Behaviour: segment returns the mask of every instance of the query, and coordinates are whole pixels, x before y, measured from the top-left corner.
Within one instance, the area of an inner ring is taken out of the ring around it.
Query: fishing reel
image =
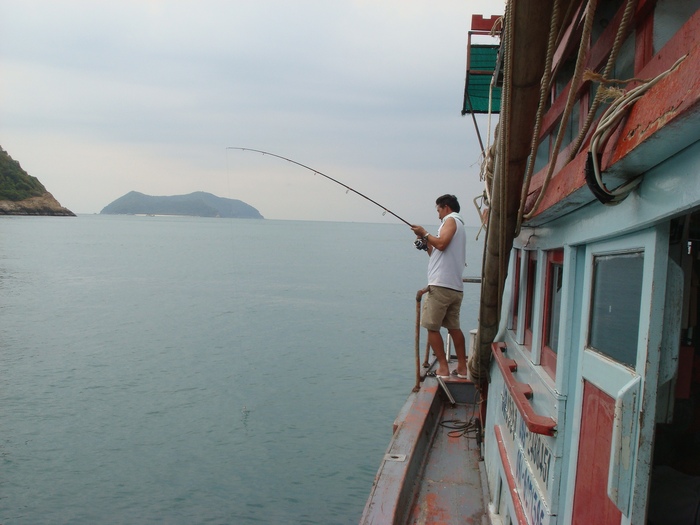
[[[426,238],[424,237],[422,238],[417,238],[414,242],[414,246],[419,250],[423,250],[427,251],[428,247],[428,243]]]

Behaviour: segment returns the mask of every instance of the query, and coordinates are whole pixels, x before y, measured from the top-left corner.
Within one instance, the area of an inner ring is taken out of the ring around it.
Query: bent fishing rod
[[[299,166],[308,170],[316,174],[320,175],[369,201],[380,208],[385,212],[395,217],[410,227],[413,225],[395,213],[369,197],[351,187],[336,179],[306,165],[286,157],[266,151],[255,149],[239,147],[227,147],[226,149],[255,152],[265,155],[272,156]]]

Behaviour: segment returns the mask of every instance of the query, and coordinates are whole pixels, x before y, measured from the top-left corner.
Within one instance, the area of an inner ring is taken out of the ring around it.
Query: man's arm
[[[425,238],[428,234],[428,252],[430,255],[433,247],[443,252],[449,245],[457,230],[456,223],[454,217],[448,217],[445,221],[440,231],[440,236],[436,236],[428,233],[422,226],[413,225],[411,228],[418,237]]]

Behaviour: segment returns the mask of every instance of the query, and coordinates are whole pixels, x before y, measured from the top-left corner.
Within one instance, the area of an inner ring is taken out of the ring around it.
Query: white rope
[[[675,62],[671,68],[652,79],[626,92],[617,98],[606,110],[602,116],[596,129],[591,139],[590,150],[595,177],[598,185],[604,192],[614,197],[609,204],[616,204],[622,201],[641,181],[641,174],[632,180],[611,191],[603,184],[598,154],[605,146],[608,140],[632,105],[657,83],[678,68],[688,55],[684,55]]]
[[[493,150],[494,146],[491,143],[491,132],[493,113],[493,91],[497,77],[499,72],[495,69],[489,84],[489,92],[487,118],[487,141],[485,150],[481,153],[482,161],[480,168],[480,181],[484,181],[484,190],[482,194],[474,198],[474,203],[477,209],[481,226],[476,236],[477,240],[481,232],[486,227],[487,215],[482,212],[483,205],[490,206],[492,189],[491,185],[493,177]],[[493,25],[490,32],[490,37],[495,38],[500,34],[503,28],[504,17],[500,16]],[[481,205],[477,205],[476,201],[481,198]],[[496,134],[498,129],[496,125]]]

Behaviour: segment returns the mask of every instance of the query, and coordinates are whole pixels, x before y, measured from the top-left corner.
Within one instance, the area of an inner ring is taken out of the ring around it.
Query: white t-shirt
[[[454,212],[446,216],[443,220],[438,231],[437,237],[440,237],[440,231],[446,222],[451,218],[456,222],[456,231],[450,243],[443,252],[434,247],[430,256],[428,268],[428,284],[448,288],[459,291],[463,291],[463,279],[462,275],[465,264],[466,256],[466,234],[463,220],[458,213]]]

